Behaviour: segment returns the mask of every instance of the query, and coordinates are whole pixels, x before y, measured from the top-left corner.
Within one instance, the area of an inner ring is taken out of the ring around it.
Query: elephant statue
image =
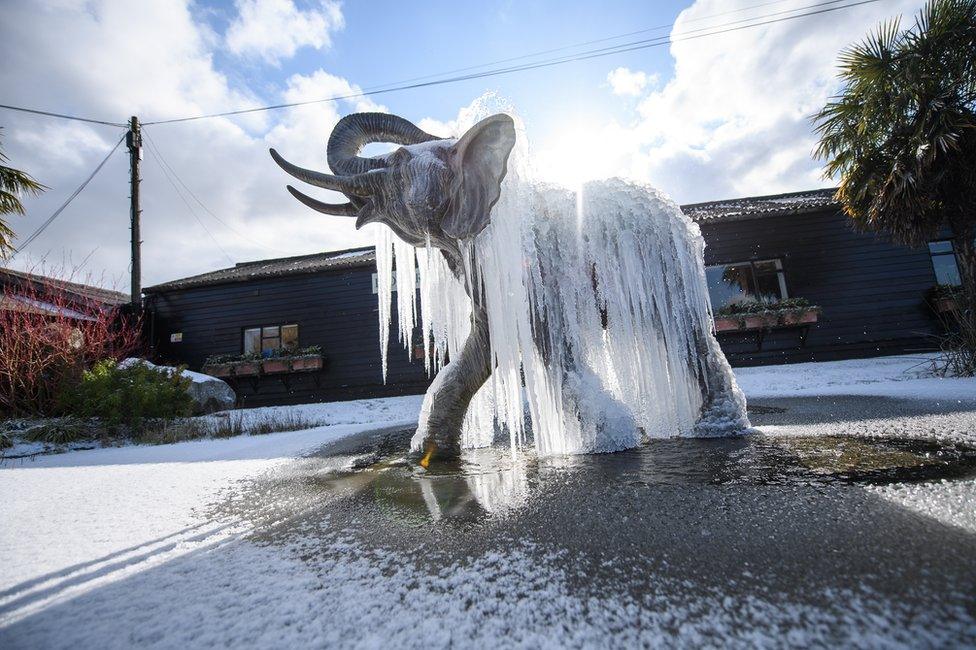
[[[349,200],[337,204],[321,202],[288,185],[288,191],[303,204],[324,214],[356,218],[357,229],[368,223],[382,223],[408,245],[437,249],[454,275],[463,282],[472,304],[470,333],[460,350],[451,350],[451,360],[437,373],[425,397],[414,445],[425,452],[425,459],[456,456],[460,453],[462,426],[471,401],[493,372],[488,312],[477,280],[466,276],[474,266],[473,247],[467,245],[489,225],[493,208],[499,200],[516,138],[515,120],[502,113],[482,119],[457,139],[433,136],[401,117],[380,113],[356,113],[340,119],[328,140],[327,159],[333,175],[291,165],[272,148],[271,156],[285,172],[310,185],[343,193]],[[732,422],[748,427],[744,402],[711,331],[711,319],[708,304],[697,228],[668,200],[669,228],[694,228],[685,233],[681,251],[671,244],[673,230],[661,230],[661,240],[677,258],[693,261],[667,288],[669,302],[685,301],[686,283],[698,302],[688,314],[695,325],[680,346],[686,361],[664,360],[665,373],[684,363],[693,369],[690,373],[681,369],[703,413],[713,404],[726,404]],[[553,369],[569,397],[567,412],[587,410],[588,406],[575,398],[583,391],[596,396],[603,412],[622,413],[597,387],[594,393],[584,354],[550,334],[569,323],[557,310],[546,308],[533,313],[534,357]],[[360,156],[361,149],[372,142],[400,145],[392,152],[371,157]],[[543,281],[542,300],[561,300],[559,282]],[[557,251],[561,248],[554,230],[542,223],[542,238],[549,238],[546,250]],[[536,257],[538,273],[547,273],[546,252]],[[665,303],[635,309],[663,313]],[[549,278],[560,276],[558,265],[548,265]],[[657,340],[649,342],[659,355],[666,346]],[[572,194],[566,191],[559,200],[573,206]],[[584,280],[575,285],[589,284],[590,270],[585,270]],[[592,266],[594,293],[598,264]],[[629,317],[618,311],[618,322]]]
[[[370,223],[385,223],[401,240],[418,247],[430,245],[441,252],[453,272],[460,277],[465,266],[459,241],[477,236],[488,224],[491,209],[498,199],[507,168],[507,161],[516,140],[514,121],[504,113],[483,119],[458,139],[445,139],[426,133],[402,117],[380,113],[355,113],[342,118],[335,127],[327,145],[327,160],[335,175],[300,168],[284,160],[273,148],[271,158],[289,174],[313,186],[340,192],[348,197],[347,203],[331,204],[318,201],[289,186],[288,191],[303,204],[325,214],[356,218],[356,229]],[[460,353],[437,374],[429,390],[420,427],[426,440],[428,456],[433,449],[440,458],[459,455],[461,427],[470,401],[491,374],[487,319],[480,297],[469,293],[473,304],[471,332]],[[363,157],[357,155],[365,145],[377,142],[398,144],[402,146],[383,156]]]

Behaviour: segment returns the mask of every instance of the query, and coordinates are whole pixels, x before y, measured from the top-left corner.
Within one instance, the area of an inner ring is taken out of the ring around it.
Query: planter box
[[[715,319],[715,328],[716,332],[733,331],[741,329],[738,319],[722,317]]]
[[[744,326],[743,329],[761,329],[766,326],[767,320],[765,316],[753,315],[743,317]]]
[[[819,309],[808,309],[801,311],[791,311],[778,314],[775,313],[744,315],[732,317],[716,317],[715,322],[715,332],[750,331],[773,329],[779,327],[783,327],[812,324],[818,321]]]
[[[809,310],[801,312],[789,312],[783,315],[783,325],[795,325],[810,324],[818,322],[818,312],[815,310]]]
[[[233,364],[227,363],[222,363],[221,364],[205,365],[200,371],[214,377],[230,377],[233,373]]]
[[[291,370],[288,358],[279,358],[277,359],[266,359],[261,362],[262,371],[266,374],[280,374],[289,372]]]
[[[291,359],[291,369],[296,372],[307,371],[314,371],[321,370],[323,366],[323,357],[320,355],[316,355],[312,356],[308,356],[298,357]]]
[[[261,363],[257,361],[251,361],[247,362],[241,362],[233,365],[233,376],[256,376],[260,374],[261,367]]]

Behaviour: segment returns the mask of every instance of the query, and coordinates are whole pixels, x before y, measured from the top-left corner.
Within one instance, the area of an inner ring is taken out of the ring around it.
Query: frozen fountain
[[[412,350],[414,329],[419,323],[428,373],[438,373],[426,396],[412,447],[429,457],[457,455],[461,448],[489,446],[499,433],[507,435],[514,449],[533,442],[540,455],[619,451],[653,438],[730,435],[750,428],[744,398],[714,337],[703,265],[703,241],[698,228],[669,198],[647,185],[619,179],[587,182],[576,191],[532,181],[523,131],[510,115],[493,113],[484,101],[478,110],[468,111],[460,138],[438,138],[397,117],[383,114],[354,114],[341,120],[329,140],[328,157],[335,176],[301,169],[272,154],[285,170],[307,183],[345,193],[349,203],[327,205],[288,187],[296,199],[324,213],[357,217],[357,228],[375,222],[380,332],[384,379],[394,307],[402,344]],[[399,144],[393,152],[368,159],[357,155],[371,141]]]

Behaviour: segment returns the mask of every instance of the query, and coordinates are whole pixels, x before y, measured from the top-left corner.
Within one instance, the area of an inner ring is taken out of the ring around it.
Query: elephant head
[[[500,185],[506,173],[507,161],[515,142],[515,130],[512,118],[503,114],[493,115],[481,121],[456,140],[439,138],[425,132],[403,118],[384,113],[357,113],[342,118],[335,127],[328,141],[327,158],[334,175],[300,168],[286,161],[272,148],[271,157],[289,174],[309,184],[345,194],[349,201],[341,204],[322,203],[288,186],[290,193],[307,206],[322,213],[356,218],[356,228],[375,222],[386,224],[401,239],[415,246],[432,245],[442,250],[452,262],[459,259],[458,240],[475,236],[488,225],[490,212],[500,195]],[[390,153],[373,157],[362,157],[358,154],[365,145],[378,142],[401,145]]]

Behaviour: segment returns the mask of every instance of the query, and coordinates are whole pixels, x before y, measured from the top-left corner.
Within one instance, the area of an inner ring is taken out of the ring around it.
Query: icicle
[[[392,286],[393,280],[392,269],[393,263],[394,235],[387,227],[376,225],[374,231],[376,245],[377,289],[379,336],[383,382],[386,383],[390,327],[391,321]]]
[[[635,446],[645,437],[729,434],[749,427],[744,398],[715,339],[703,266],[704,243],[698,228],[671,200],[647,185],[615,179],[586,183],[578,193],[528,181],[524,131],[509,161],[507,175],[487,228],[472,241],[460,242],[470,291],[484,296],[489,326],[493,374],[472,401],[463,426],[462,446],[477,447],[491,444],[498,432],[507,434],[513,449],[527,443],[526,410],[537,451],[542,455],[616,450]],[[417,251],[387,234],[377,239],[381,336],[385,370],[391,299],[389,281],[395,263],[398,287],[397,306],[401,340],[409,350],[417,314],[413,268],[419,268],[421,326],[428,373],[438,371],[452,351],[459,350],[470,330],[471,302],[463,284],[452,272],[440,252],[428,246]],[[481,118],[499,110],[488,100],[458,124],[462,131]]]

